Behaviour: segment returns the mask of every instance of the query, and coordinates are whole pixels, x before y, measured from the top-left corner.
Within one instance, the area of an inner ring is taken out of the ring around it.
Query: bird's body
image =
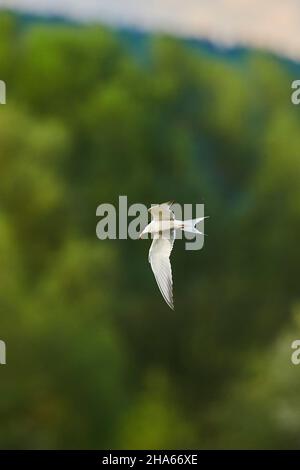
[[[167,304],[174,310],[173,295],[173,289],[172,272],[170,260],[170,255],[172,251],[176,235],[176,230],[178,229],[194,233],[201,234],[194,225],[204,219],[204,217],[186,221],[176,220],[174,214],[171,210],[172,203],[159,204],[148,209],[152,216],[152,220],[141,233],[140,238],[145,234],[150,233],[153,240],[149,252],[149,261],[159,288]]]
[[[175,220],[152,220],[150,224],[146,227],[148,233],[150,233],[153,235],[159,235],[161,231],[162,232],[168,232],[171,230],[176,229],[180,229],[183,227],[183,223],[184,222],[173,219]]]

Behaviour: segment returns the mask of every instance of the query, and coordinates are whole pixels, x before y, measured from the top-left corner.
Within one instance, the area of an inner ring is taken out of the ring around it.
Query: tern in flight
[[[197,224],[205,218],[205,217],[182,221],[176,220],[173,211],[171,210],[172,202],[169,202],[154,206],[147,210],[151,213],[152,220],[141,233],[139,238],[146,234],[150,233],[153,240],[149,252],[149,261],[157,283],[161,293],[164,299],[170,308],[174,310],[173,295],[172,286],[173,286],[171,265],[170,260],[170,256],[174,243],[177,229],[188,232],[198,234],[203,234],[196,227]]]

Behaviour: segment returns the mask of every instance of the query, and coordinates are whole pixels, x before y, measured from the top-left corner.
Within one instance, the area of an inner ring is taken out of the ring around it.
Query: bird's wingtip
[[[173,200],[166,202],[166,204],[170,207],[174,204],[174,200]]]
[[[174,203],[176,201],[172,200],[170,201],[168,201],[164,203],[153,205],[148,209],[147,208],[148,212],[151,212],[153,208],[155,208],[162,205],[166,205],[170,208]]]

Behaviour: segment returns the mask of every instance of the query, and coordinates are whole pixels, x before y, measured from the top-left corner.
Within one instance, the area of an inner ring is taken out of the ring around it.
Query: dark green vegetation
[[[290,104],[292,76],[280,61],[261,53],[249,53],[240,65],[188,49],[182,42],[168,38],[152,38],[148,60],[144,61],[129,52],[116,34],[99,27],[37,24],[21,30],[15,17],[0,14],[0,78],[7,82],[7,105],[0,107],[0,303],[1,307],[0,336],[7,344],[7,365],[0,369],[1,448],[170,448],[299,447],[300,419],[300,369],[290,363],[291,341],[300,337],[299,284],[300,258],[300,109]],[[162,300],[147,261],[149,242],[99,241],[96,237],[96,207],[103,202],[117,203],[119,194],[128,194],[130,204],[139,201],[147,204],[174,199],[178,202],[204,203],[210,217],[205,225],[207,236],[203,251],[185,252],[181,241],[172,256],[177,309],[173,313]]]

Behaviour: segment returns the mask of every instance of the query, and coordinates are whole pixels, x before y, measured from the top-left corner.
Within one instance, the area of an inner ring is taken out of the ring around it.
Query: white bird
[[[175,216],[171,209],[172,201],[154,206],[148,209],[152,216],[152,220],[141,233],[139,238],[148,233],[150,233],[153,239],[149,252],[149,261],[157,283],[161,293],[164,299],[170,308],[174,310],[173,295],[173,289],[172,272],[170,260],[170,256],[174,243],[177,229],[197,234],[203,234],[195,226],[206,217],[182,221],[175,219]]]

